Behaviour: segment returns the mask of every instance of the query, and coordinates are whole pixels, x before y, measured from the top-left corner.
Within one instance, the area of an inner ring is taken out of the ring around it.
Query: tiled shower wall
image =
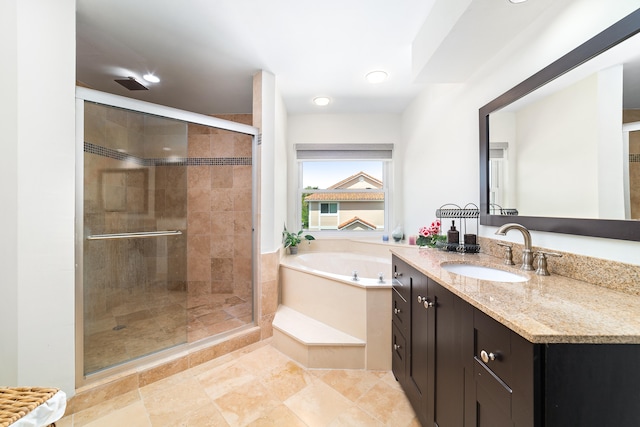
[[[212,159],[205,164],[189,166],[187,170],[188,198],[187,278],[189,317],[189,343],[194,341],[242,326],[251,322],[253,314],[252,271],[252,136],[189,123],[188,132],[188,154],[190,159]],[[221,118],[251,125],[251,115],[232,115]]]
[[[178,303],[183,309],[188,323],[188,343],[251,323],[253,314],[252,257],[252,136],[204,126],[173,121],[90,103],[85,104],[85,220],[89,234],[118,233],[135,231],[184,230],[183,236],[163,238],[85,241],[85,325],[97,333],[115,335],[103,344],[110,348],[123,337],[112,332],[115,311],[128,316],[138,313],[141,301],[134,303],[126,287],[140,293],[150,283],[161,283],[165,290],[174,291],[172,299],[184,295]],[[251,124],[251,115],[233,115],[222,118]],[[184,325],[172,325],[172,330],[184,329]],[[180,138],[185,148],[178,148]],[[97,353],[104,354],[101,344]],[[99,348],[92,341],[90,348]]]
[[[629,177],[630,199],[630,214],[632,219],[640,219],[640,131],[636,131],[634,132],[630,132],[629,139]],[[640,110],[624,110],[623,119],[624,123],[640,121]]]
[[[186,236],[181,235],[151,238],[84,240],[83,280],[84,372],[89,373],[186,342]],[[186,165],[167,165],[167,148],[177,156],[186,157],[187,125],[183,123],[85,102],[84,183],[84,231],[88,237],[93,235],[164,230],[186,230]]]

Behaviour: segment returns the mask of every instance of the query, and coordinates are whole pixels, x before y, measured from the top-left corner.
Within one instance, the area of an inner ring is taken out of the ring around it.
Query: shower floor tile
[[[189,426],[194,427],[218,426],[222,427],[249,426],[375,426],[420,427],[410,405],[391,372],[385,371],[307,369],[272,347],[267,340],[140,388],[123,396],[114,396],[93,407],[65,417],[55,424],[59,427],[75,427],[82,426],[97,427],[121,425],[132,427]]]
[[[241,327],[251,322],[252,303],[232,293],[199,295],[195,300],[188,296],[187,292],[164,289],[158,287],[152,292],[121,290],[112,290],[102,310],[92,310],[85,313],[84,360],[86,373],[91,373],[188,342],[192,342]],[[189,304],[188,298],[193,302],[198,301],[197,305]]]

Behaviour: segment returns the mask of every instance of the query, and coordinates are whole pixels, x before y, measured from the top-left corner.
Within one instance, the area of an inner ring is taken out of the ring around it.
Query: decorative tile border
[[[630,153],[629,156],[629,162],[632,163],[640,162],[640,153]]]
[[[143,158],[135,156],[113,149],[104,147],[87,142],[84,142],[84,152],[122,161],[128,161],[140,166],[221,166],[230,165],[234,166],[241,165],[252,165],[252,161],[251,157],[235,157],[213,158],[204,158],[200,157],[192,158],[179,157],[173,158]]]

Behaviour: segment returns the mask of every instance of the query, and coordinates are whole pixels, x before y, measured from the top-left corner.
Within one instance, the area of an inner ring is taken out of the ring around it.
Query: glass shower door
[[[85,131],[84,146],[83,333],[83,370],[85,376],[187,342],[186,236],[187,218],[187,168],[181,160],[187,157],[187,123],[85,101],[84,126]]]

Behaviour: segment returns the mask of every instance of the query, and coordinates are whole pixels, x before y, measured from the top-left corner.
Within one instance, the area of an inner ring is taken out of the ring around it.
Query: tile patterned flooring
[[[252,322],[252,296],[250,292],[246,296],[229,293],[190,295],[186,292],[169,290],[161,285],[152,284],[140,288],[116,290],[99,296],[95,300],[102,301],[107,300],[110,308],[101,310],[91,306],[85,316],[85,334],[84,338],[85,350],[85,371],[90,373],[188,342],[192,342],[236,329]]]
[[[187,426],[191,427],[262,426],[332,426],[367,426],[420,427],[419,423],[407,399],[390,371],[306,369],[271,346],[268,339],[125,394],[113,397],[93,407],[65,417],[55,424],[59,427],[90,427],[117,426],[136,427]]]

